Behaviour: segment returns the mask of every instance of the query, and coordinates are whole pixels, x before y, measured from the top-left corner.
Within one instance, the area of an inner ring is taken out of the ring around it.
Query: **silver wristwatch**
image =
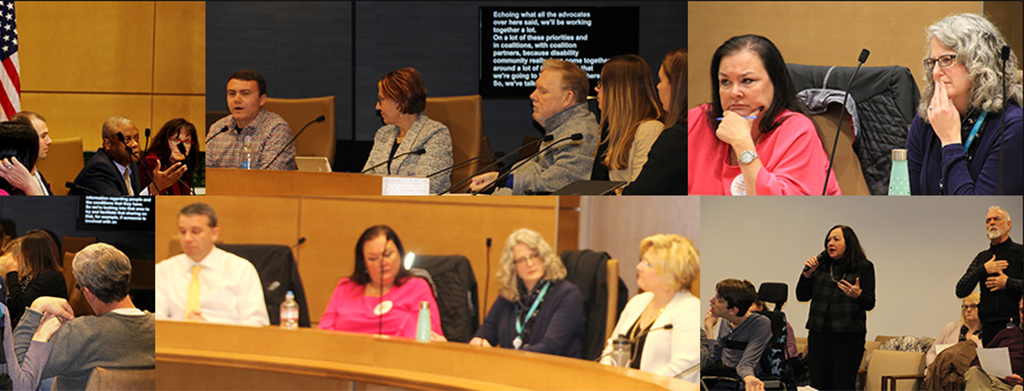
[[[746,165],[751,163],[758,158],[756,151],[747,150],[742,152],[739,159],[741,164]]]

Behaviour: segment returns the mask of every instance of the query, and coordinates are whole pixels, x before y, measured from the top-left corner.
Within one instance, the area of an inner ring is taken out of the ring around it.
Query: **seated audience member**
[[[500,183],[496,183],[495,195],[516,195],[550,193],[560,189],[573,182],[590,178],[596,149],[600,136],[595,116],[588,109],[586,99],[589,86],[586,73],[574,63],[551,58],[543,63],[540,74],[536,82],[536,88],[530,97],[533,103],[533,117],[545,130],[547,135],[553,136],[553,141],[540,143],[541,150],[560,140],[577,133],[582,134],[582,141],[566,140],[542,153],[519,168]],[[498,172],[489,172],[473,177],[470,189],[475,192],[486,190],[499,176]]]
[[[138,128],[130,119],[122,116],[112,116],[105,121],[102,128],[103,147],[87,162],[74,181],[74,185],[68,194],[79,195],[132,196],[157,194],[159,188],[165,188],[173,184],[171,166],[163,171],[156,170],[140,174],[138,164],[140,149]],[[146,187],[142,183],[142,177],[155,182]]]
[[[68,298],[67,286],[61,270],[57,246],[49,234],[41,230],[30,230],[20,238],[16,239],[15,250],[3,258],[0,267],[4,268],[8,293],[8,304],[10,308],[12,322],[16,326],[24,311],[37,297],[46,296]]]
[[[251,70],[240,70],[231,75],[227,84],[226,102],[231,114],[215,122],[210,128],[206,142],[206,166],[216,168],[237,168],[287,170],[296,170],[295,158],[296,150],[294,144],[289,145],[292,135],[291,129],[284,119],[278,114],[266,111],[263,107],[267,98],[267,89],[265,80],[258,72]],[[242,154],[247,138],[255,155],[250,167],[245,167]]]
[[[984,348],[997,348],[1004,347],[1008,349],[1012,373],[1003,379],[987,374],[981,366],[979,359],[975,358],[970,369],[964,375],[967,390],[1009,390],[1020,391],[1024,372],[1024,330],[1021,325],[1002,329],[996,335]],[[981,347],[981,341],[977,335],[971,334],[967,338]],[[1024,298],[1018,304],[1018,311],[1020,315],[1024,315]]]
[[[1023,194],[1022,167],[1024,163],[1024,126],[1022,122],[1022,91],[1017,55],[1011,50],[1007,62],[1006,97],[1001,83],[1003,62],[1000,58],[1000,48],[1007,43],[996,27],[984,17],[972,13],[947,16],[926,29],[929,50],[924,62],[925,83],[921,93],[921,100],[906,141],[911,194],[941,195]]]
[[[197,203],[183,207],[178,215],[178,229],[180,245],[183,253],[156,264],[156,319],[183,320],[257,326],[264,326],[270,324],[260,278],[254,266],[247,260],[216,247],[215,243],[219,237],[220,230],[215,210],[207,204]]]
[[[601,111],[601,127],[604,131],[594,164],[591,179],[631,182],[635,180],[647,162],[650,149],[664,128],[664,124],[658,120],[662,115],[662,109],[649,67],[642,57],[630,54],[612,57],[602,68],[601,77],[596,88],[598,104]]]
[[[31,172],[39,188],[44,195],[53,195],[51,186],[46,180],[42,173],[38,169],[38,162],[48,157],[49,147],[52,141],[46,120],[43,116],[37,113],[29,111],[22,111],[15,114],[11,119],[11,121],[23,123],[32,126],[36,131],[39,136],[39,151],[36,165],[32,167]]]
[[[168,171],[168,177],[171,181],[166,188],[159,189],[158,195],[191,195],[191,186],[194,172],[198,164],[199,149],[196,129],[194,125],[182,118],[175,118],[164,124],[154,137],[151,145],[144,154],[144,165],[147,172],[158,171]],[[148,178],[143,178],[145,187],[149,184]]]
[[[786,339],[786,351],[787,357],[793,358],[798,357],[799,353],[797,348],[794,330],[787,318],[786,323],[787,332]],[[751,304],[749,311],[754,312],[768,310],[763,300],[757,299]]]
[[[429,303],[432,333],[443,335],[439,312],[429,284],[423,279],[413,277],[403,266],[402,261],[405,256],[404,248],[398,236],[388,225],[376,225],[365,230],[357,242],[355,249],[355,267],[351,276],[340,280],[332,295],[319,324],[319,329],[390,335],[415,339],[420,302]]]
[[[416,69],[408,67],[389,72],[378,83],[378,95],[376,109],[379,111],[385,125],[378,129],[375,135],[373,147],[363,169],[369,174],[424,177],[452,165],[452,143],[449,131],[443,123],[429,119],[423,112],[426,105],[427,91],[423,84],[422,76]],[[430,178],[430,194],[438,194],[450,186],[450,170]],[[426,150],[424,154],[409,153],[420,149]]]
[[[34,390],[39,387],[43,371],[53,347],[49,341],[54,333],[61,327],[62,321],[73,317],[72,310],[65,300],[45,309],[42,320],[36,318],[34,328],[24,327],[23,331],[25,340],[24,344],[16,344],[12,332],[11,322],[3,321],[2,355],[8,361],[0,366],[0,377],[4,382],[5,387],[16,390]],[[6,305],[0,303],[0,318],[8,316],[10,311]]]
[[[980,336],[982,325],[978,315],[978,304],[980,301],[980,293],[976,292],[963,299],[961,309],[961,315],[960,319],[949,323],[943,328],[935,339],[933,344],[926,354],[926,374],[929,374],[931,364],[935,359],[938,352],[938,345],[954,344],[967,340],[967,335],[973,335]]]
[[[524,228],[511,233],[504,246],[501,266],[496,276],[499,282],[499,298],[495,300],[483,323],[469,344],[488,347],[498,347],[578,358],[582,358],[582,336],[584,324],[584,307],[583,298],[577,287],[565,279],[566,270],[561,261],[541,235],[535,231]]]
[[[39,139],[36,133],[30,126],[16,122],[0,122],[0,196],[7,195],[44,195],[33,178],[31,173],[27,167],[34,167],[38,156],[39,144]]]
[[[665,114],[663,119],[665,127],[649,150],[647,163],[637,178],[623,190],[622,195],[687,195],[687,160],[680,158],[681,154],[687,151],[686,112],[687,96],[686,91],[687,63],[687,47],[680,47],[665,55],[658,73],[659,81],[657,88]]]
[[[748,311],[750,307],[757,297],[757,293],[751,283],[734,279],[726,279],[716,283],[716,294],[710,301],[711,308],[704,318],[704,329],[709,338],[710,352],[708,359],[710,364],[702,368],[701,375],[736,375],[743,380],[747,391],[764,391],[764,384],[758,377],[761,373],[759,361],[772,335],[771,322],[766,316]],[[721,317],[725,320],[719,327],[718,338],[710,338],[713,334],[713,328]],[[719,389],[723,385],[716,383],[708,383],[709,389]],[[736,343],[742,344],[742,348],[736,347]]]
[[[712,94],[712,103],[692,108],[688,114],[689,149],[688,162],[689,195],[821,195],[828,169],[828,159],[806,105],[796,96],[797,92],[782,55],[774,44],[762,35],[744,35],[731,38],[717,48],[713,56],[711,70],[717,70],[710,83],[717,92]],[[826,195],[841,195],[835,174],[829,173]]]
[[[609,355],[612,350],[612,340],[623,335],[632,341],[629,367],[672,378],[683,373],[683,379],[694,383],[698,383],[700,348],[693,344],[699,340],[700,301],[688,290],[700,271],[698,251],[689,239],[675,234],[658,234],[643,239],[640,245],[641,259],[637,266],[637,286],[644,292],[633,297],[625,307],[603,353]],[[600,362],[612,365],[611,357],[606,357]]]
[[[109,244],[95,242],[77,253],[72,264],[72,269],[87,302],[97,315],[79,317],[65,322],[51,339],[52,349],[42,374],[44,378],[57,377],[53,385],[53,390],[84,390],[93,368],[122,369],[155,368],[155,320],[153,314],[137,309],[128,294],[131,275],[131,262],[125,254]],[[41,320],[46,321],[44,313],[54,306],[67,306],[66,300],[48,297],[42,297],[35,300],[24,316],[17,328],[14,338],[17,352],[21,352],[29,343],[32,331],[39,325]]]

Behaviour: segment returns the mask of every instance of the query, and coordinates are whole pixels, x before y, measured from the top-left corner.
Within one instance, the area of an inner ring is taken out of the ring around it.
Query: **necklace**
[[[830,263],[829,268],[829,272],[831,280],[835,283],[836,283],[840,282],[834,276],[833,271],[834,261]],[[840,278],[840,280],[844,278],[846,273],[843,273]]]

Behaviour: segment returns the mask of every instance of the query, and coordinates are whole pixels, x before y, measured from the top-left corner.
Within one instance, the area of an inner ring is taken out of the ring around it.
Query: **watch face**
[[[740,160],[742,164],[748,164],[752,162],[757,156],[756,152],[750,151],[743,151],[740,157]]]

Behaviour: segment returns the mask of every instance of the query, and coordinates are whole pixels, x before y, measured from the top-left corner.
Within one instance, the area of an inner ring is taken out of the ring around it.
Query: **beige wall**
[[[177,214],[182,207],[193,202],[206,202],[217,210],[223,243],[252,243],[294,245],[301,236],[308,240],[294,251],[307,296],[311,321],[318,322],[339,279],[350,275],[354,267],[355,242],[365,229],[376,224],[388,224],[398,233],[407,252],[436,255],[455,254],[465,255],[471,261],[479,286],[482,311],[486,310],[497,296],[497,284],[492,280],[500,263],[502,247],[507,236],[516,229],[526,227],[537,230],[551,243],[558,243],[559,197],[350,197],[346,198],[206,196],[200,199],[193,197],[157,197],[155,245],[157,260],[162,260],[180,252],[178,243]],[[488,236],[493,239],[490,255],[490,276],[487,272],[487,253],[485,245]],[[490,278],[488,302],[484,303],[484,288]]]
[[[53,139],[82,137],[85,150],[95,150],[101,146],[100,130],[103,120],[112,115],[123,115],[132,119],[142,133],[147,126],[155,132],[167,121],[176,117],[183,117],[195,124],[203,138],[205,118],[205,2],[15,2],[18,23],[23,109],[41,113],[47,118]]]
[[[779,48],[788,64],[855,66],[861,49],[866,48],[872,52],[864,66],[884,66],[897,65],[909,68],[920,86],[923,68],[921,64],[925,48],[924,28],[950,14],[967,12],[982,13],[982,1],[951,2],[690,2],[688,10],[689,72],[689,107],[711,101],[710,62],[715,49],[730,37],[745,34],[758,34],[768,37]]]

